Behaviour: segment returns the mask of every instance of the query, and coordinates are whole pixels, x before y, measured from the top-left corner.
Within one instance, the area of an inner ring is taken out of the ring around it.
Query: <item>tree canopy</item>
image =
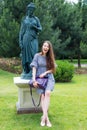
[[[42,42],[45,40],[49,40],[52,42],[56,58],[78,58],[78,63],[80,67],[80,59],[83,55],[83,52],[85,56],[83,57],[87,58],[87,54],[84,53],[84,43],[86,48],[87,46],[87,12],[87,2],[84,0],[85,1],[79,0],[77,4],[73,3],[73,4],[65,2],[65,0],[43,0],[45,1],[37,0],[31,0],[33,1],[27,0],[0,0],[0,46],[0,56],[5,57],[18,57],[20,52],[19,45],[19,31],[21,20],[26,14],[26,7],[30,2],[34,2],[36,4],[36,8],[35,15],[39,17],[43,29],[42,31],[39,35],[39,47],[41,47]]]

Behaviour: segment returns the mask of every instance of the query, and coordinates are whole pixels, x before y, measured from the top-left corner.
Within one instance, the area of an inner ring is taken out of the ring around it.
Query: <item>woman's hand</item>
[[[34,81],[33,84],[34,87],[37,88],[38,88],[38,82],[36,81]]]
[[[41,76],[38,77],[43,78],[45,75],[46,77],[46,72],[45,72],[39,75]]]
[[[41,78],[42,78],[46,76],[47,74],[52,73],[52,70],[48,70],[38,76],[40,77]]]

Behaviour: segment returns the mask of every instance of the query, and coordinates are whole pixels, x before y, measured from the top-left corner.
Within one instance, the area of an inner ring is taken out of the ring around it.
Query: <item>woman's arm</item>
[[[35,15],[34,17],[36,21],[36,27],[34,24],[33,27],[38,31],[42,31],[42,27],[39,20]]]
[[[36,68],[34,66],[32,69],[32,77],[33,81],[35,81],[36,73]]]
[[[38,83],[35,78],[36,78],[36,68],[34,66],[32,69],[32,78],[34,87],[38,88],[36,87],[38,87]]]
[[[38,76],[41,78],[45,76],[50,73],[52,73],[52,70],[48,70],[43,73],[39,75],[41,76]]]

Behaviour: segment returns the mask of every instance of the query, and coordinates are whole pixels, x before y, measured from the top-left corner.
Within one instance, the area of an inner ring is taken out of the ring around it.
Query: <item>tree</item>
[[[87,44],[86,43],[82,43],[81,41],[80,47],[82,55],[83,58],[87,58]]]
[[[41,44],[44,40],[49,39],[50,39],[51,35],[51,30],[50,26],[51,22],[50,18],[51,14],[50,16],[48,9],[48,5],[46,1],[34,0],[33,1],[29,0],[15,0],[9,1],[11,0],[5,0],[4,3],[2,11],[1,20],[0,18],[0,23],[2,34],[0,36],[0,41],[1,45],[0,48],[0,52],[1,56],[11,57],[14,56],[18,56],[19,54],[19,43],[18,39],[19,35],[19,31],[21,20],[26,14],[26,6],[31,2],[35,2],[36,6],[36,16],[38,16],[40,18],[41,24],[43,28],[43,30],[40,36],[39,37],[39,41]],[[15,47],[15,52],[14,50]]]
[[[4,2],[4,0],[1,2],[0,9],[0,27],[1,31],[0,38],[0,56],[9,57],[19,56],[20,51],[19,47],[19,43],[18,38],[19,40],[18,36],[19,38],[19,29],[21,21],[23,15],[27,15],[25,14],[26,10],[26,7],[28,3],[29,5],[29,0],[24,0],[26,1],[20,0],[15,0],[9,1],[11,0],[5,0]]]
[[[5,8],[3,11],[3,13],[0,20],[0,27],[1,31],[0,38],[0,55],[5,57],[14,56],[15,53],[16,57],[18,55],[17,51],[16,52],[16,54],[14,50],[17,50],[18,50],[17,46],[17,42],[18,32],[17,34],[18,30],[18,24],[13,18],[11,13],[8,8]]]
[[[60,47],[57,49],[59,49],[62,55],[67,57],[71,57],[71,60],[73,56],[74,57],[78,58],[78,67],[80,67],[81,66],[80,61],[81,56],[80,43],[82,40],[83,33],[82,26],[82,10],[80,4],[81,6],[81,0],[76,4],[72,3],[74,4],[64,2],[64,0],[58,0],[56,3],[56,0],[54,0],[53,2],[52,0],[51,9],[51,13],[53,20],[53,25],[52,27],[54,32],[54,29],[56,33],[57,29],[58,28],[59,28],[61,32],[60,36],[59,37],[61,40],[61,42],[58,47]],[[55,11],[54,9],[55,7]]]
[[[26,7],[30,2],[34,2],[36,6],[36,8],[35,15],[39,17],[42,27],[42,31],[39,35],[39,46],[40,48],[44,40],[50,40],[53,44],[54,51],[56,56],[56,58],[69,58],[73,59],[74,58],[78,58],[78,66],[80,67],[81,50],[80,43],[87,44],[87,12],[87,4],[86,0],[79,0],[79,2],[77,4],[73,3],[73,4],[65,2],[65,0],[43,0],[45,1],[37,0],[1,0],[0,3],[0,27],[1,31],[0,38],[0,55],[3,56],[8,57],[19,56],[20,51],[19,48],[19,40],[18,42],[19,36],[19,31],[21,20],[26,14]],[[14,50],[15,48],[15,52]]]
[[[56,3],[56,1],[52,1],[50,9],[53,21],[53,25],[52,28],[54,33],[55,31],[54,37],[55,37],[58,31],[58,29],[59,29],[61,33],[58,34],[60,34],[56,40],[55,39],[55,44],[57,44],[58,48],[57,54],[59,50],[59,53],[64,57],[62,58],[67,57],[74,54],[73,47],[73,43],[72,45],[70,44],[71,40],[71,31],[73,24],[72,26],[73,22],[73,16],[74,18],[73,12],[73,8],[68,4],[63,1],[65,0],[60,1],[62,0],[58,0]],[[60,41],[59,43],[57,42]],[[55,11],[54,9],[55,7]]]
[[[52,20],[49,10],[49,5],[48,7],[49,3],[49,0],[45,1],[47,0],[43,1],[39,0],[35,0],[36,6],[36,10],[35,14],[39,17],[42,27],[42,30],[39,36],[39,47],[41,47],[43,42],[43,41],[47,40],[51,40],[52,34],[51,23],[52,25]]]

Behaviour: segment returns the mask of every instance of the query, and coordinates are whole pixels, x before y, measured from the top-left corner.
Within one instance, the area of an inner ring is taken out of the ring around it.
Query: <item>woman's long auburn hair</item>
[[[54,52],[53,51],[52,45],[50,41],[44,41],[43,45],[44,45],[44,43],[48,43],[49,46],[49,49],[46,55],[47,70],[50,70],[51,69],[54,74],[56,69],[55,67],[55,58],[54,58]],[[43,52],[42,52],[42,55],[43,55]],[[42,47],[44,47],[42,46]]]

